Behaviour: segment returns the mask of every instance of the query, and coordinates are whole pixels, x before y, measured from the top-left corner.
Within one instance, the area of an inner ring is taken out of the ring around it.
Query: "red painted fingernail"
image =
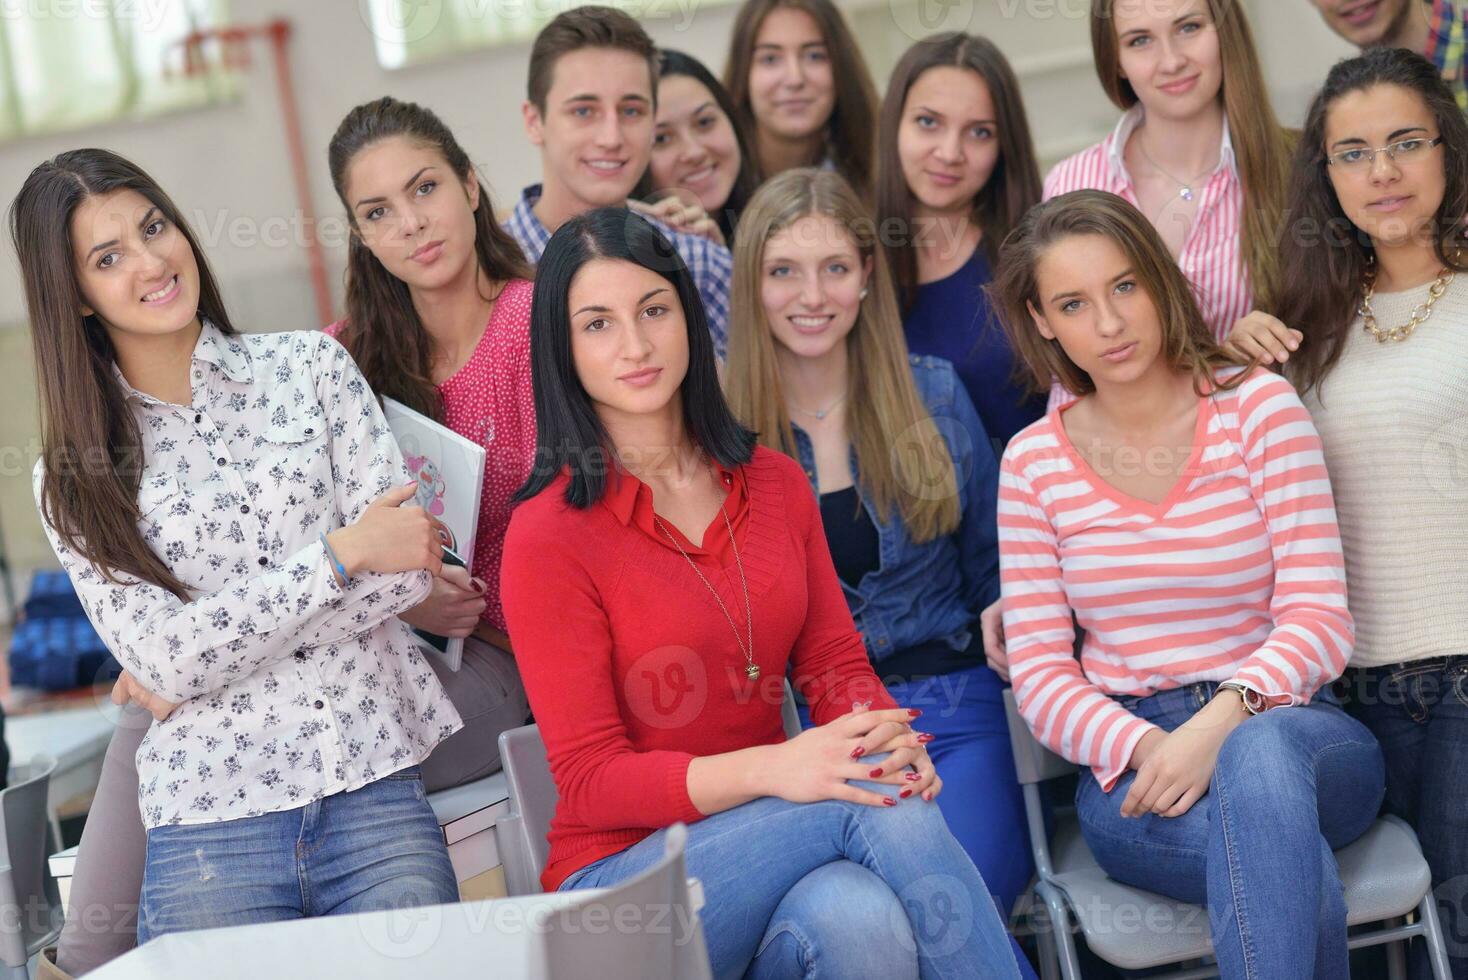
[[[902,790],[899,796],[902,798],[906,798],[910,796],[912,792],[911,788]]]
[[[930,733],[924,733],[919,735],[917,739],[920,744],[927,744],[934,740],[935,736]]]
[[[852,751],[851,756],[852,759],[859,759],[865,752],[865,748],[859,746]]]
[[[905,774],[904,778],[908,781],[916,781],[921,778],[920,774],[915,772],[910,772]]]
[[[921,716],[923,713],[921,709],[911,708],[908,711],[909,716],[915,718]]]
[[[883,800],[884,805],[889,806],[895,806],[897,802],[896,800],[890,797],[884,797]]]
[[[931,802],[933,798],[930,792],[924,792],[922,797],[926,802]]]
[[[882,773],[883,769],[879,767],[874,769],[869,773],[869,777],[874,779],[879,777]]]

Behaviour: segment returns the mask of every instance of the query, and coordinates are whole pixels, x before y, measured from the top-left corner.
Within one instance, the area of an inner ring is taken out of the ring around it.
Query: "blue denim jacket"
[[[864,576],[856,587],[841,583],[851,610],[874,664],[893,653],[930,640],[943,639],[956,650],[968,648],[971,628],[982,609],[1000,596],[996,514],[999,468],[988,436],[950,361],[916,354],[910,358],[917,387],[955,463],[962,521],[956,533],[919,545],[910,538],[897,510],[885,524],[862,491],[855,449],[851,453],[851,467],[862,502],[878,532],[880,567]],[[799,460],[814,490],[818,494],[813,447],[805,431],[793,425]]]

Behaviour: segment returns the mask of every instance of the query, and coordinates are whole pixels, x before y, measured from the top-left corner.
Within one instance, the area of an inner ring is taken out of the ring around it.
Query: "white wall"
[[[223,106],[0,145],[0,198],[7,202],[36,163],[64,149],[91,144],[115,150],[151,171],[191,219],[204,242],[237,323],[249,330],[301,329],[317,325],[303,251],[289,230],[300,226],[269,56],[261,44],[237,100]],[[538,157],[522,134],[520,118],[529,45],[517,44],[396,71],[381,70],[362,11],[368,0],[230,0],[234,19],[247,24],[286,16],[294,26],[291,59],[317,214],[335,234],[326,258],[338,305],[343,260],[341,213],[326,172],[325,147],[341,116],[353,105],[386,94],[424,103],[442,115],[477,163],[501,210],[509,208],[521,187],[537,179]],[[880,88],[906,46],[933,30],[960,29],[988,35],[1009,54],[1024,83],[1026,102],[1043,159],[1051,161],[1100,138],[1112,125],[1116,113],[1099,91],[1091,65],[1086,0],[836,0],[848,10]],[[23,337],[8,331],[0,350],[0,407],[7,391],[15,401],[0,413],[0,517],[14,564],[24,567],[50,559],[30,502],[29,463],[36,451],[33,382]],[[1298,122],[1311,91],[1331,62],[1351,50],[1326,30],[1306,0],[1249,0],[1253,24],[1278,107],[1287,122]],[[649,4],[648,28],[660,44],[688,51],[720,73],[734,9],[725,3],[690,13],[665,0]],[[24,310],[9,236],[0,236],[0,325],[23,326]]]

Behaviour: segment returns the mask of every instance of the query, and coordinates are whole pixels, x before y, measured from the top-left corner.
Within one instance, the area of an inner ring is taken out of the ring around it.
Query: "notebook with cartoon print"
[[[413,501],[445,525],[452,539],[446,547],[445,562],[467,566],[472,559],[480,509],[486,453],[483,447],[390,398],[383,398],[383,411],[412,477],[418,481],[418,491]],[[421,646],[427,651],[443,658],[451,670],[458,671],[462,660],[463,640],[415,630]]]

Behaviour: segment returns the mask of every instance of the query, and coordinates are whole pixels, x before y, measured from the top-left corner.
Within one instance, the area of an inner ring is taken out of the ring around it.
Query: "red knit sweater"
[[[706,587],[654,522],[651,489],[630,476],[613,474],[603,500],[582,511],[564,504],[565,474],[514,511],[506,540],[501,586],[509,633],[560,796],[549,834],[550,855],[541,883],[552,891],[570,874],[675,822],[703,819],[688,795],[686,775],[691,758],[783,741],[781,706],[786,666],[793,663],[792,679],[809,701],[815,723],[822,724],[849,712],[854,701],[871,700],[874,708],[896,706],[871,669],[831,562],[814,496],[799,465],[784,455],[758,448],[749,464],[721,474],[730,492],[725,502],[748,584],[758,681],[750,681],[729,623]],[[716,589],[745,639],[745,600],[723,518],[716,515],[697,547],[670,524],[663,522]]]

